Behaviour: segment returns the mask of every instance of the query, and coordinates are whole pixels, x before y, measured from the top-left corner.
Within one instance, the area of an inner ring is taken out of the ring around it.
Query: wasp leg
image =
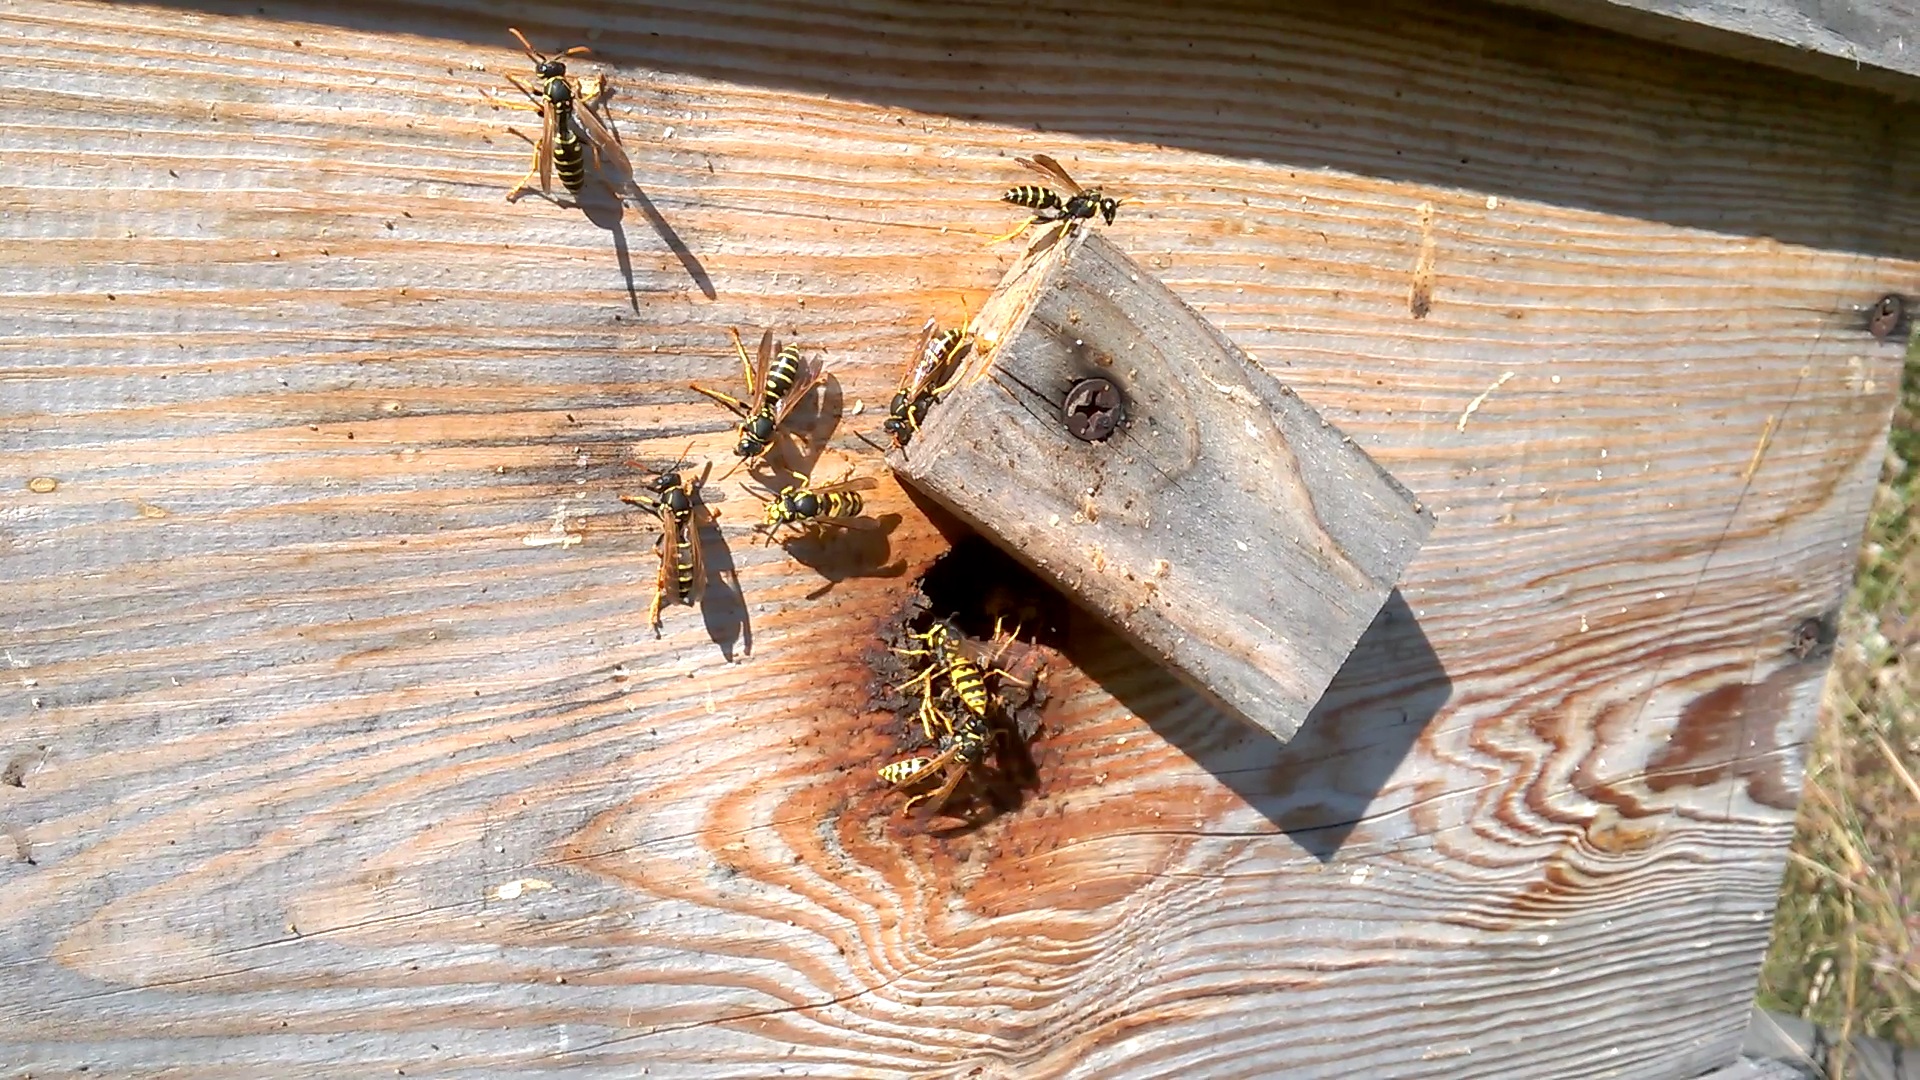
[[[923,696],[920,715],[924,733],[928,739],[935,739],[933,720],[938,720],[949,736],[953,735],[953,725],[948,715],[934,706],[932,697],[931,680],[929,680],[928,686]]]
[[[696,384],[689,384],[691,389],[712,399],[736,413],[744,417],[750,415],[751,410],[740,400],[722,392],[709,389]]]
[[[1035,224],[1039,223],[1040,219],[1030,219],[1023,222],[1015,229],[1007,233],[994,237],[987,242],[987,246],[1009,241],[1019,236]]]

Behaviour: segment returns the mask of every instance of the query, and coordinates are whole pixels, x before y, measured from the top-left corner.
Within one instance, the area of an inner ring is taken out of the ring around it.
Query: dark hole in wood
[[[880,644],[869,657],[873,674],[870,707],[893,714],[892,727],[900,756],[929,753],[929,744],[919,723],[920,688],[900,689],[921,671],[924,660],[896,652],[921,647],[915,637],[943,618],[953,623],[969,642],[969,651],[982,665],[1010,672],[1015,678],[988,677],[988,686],[999,703],[994,721],[1016,737],[999,741],[990,769],[963,785],[942,816],[964,820],[971,827],[1019,808],[1025,795],[1041,782],[1030,746],[1042,733],[1042,717],[1047,701],[1045,670],[1061,666],[1059,647],[1071,612],[1067,599],[985,540],[976,536],[963,538],[916,582],[914,591],[879,631]],[[1013,640],[995,640],[996,629]]]

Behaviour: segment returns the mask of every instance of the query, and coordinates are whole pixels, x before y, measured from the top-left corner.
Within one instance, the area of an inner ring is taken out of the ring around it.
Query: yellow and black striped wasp
[[[941,715],[949,730],[935,741],[939,752],[934,756],[917,756],[882,766],[878,771],[879,778],[897,791],[924,785],[938,777],[941,781],[937,788],[910,796],[901,808],[904,813],[922,801],[932,800],[932,813],[941,813],[965,777],[984,766],[987,755],[996,740],[1007,737],[1007,732],[992,726],[984,719],[964,710],[954,715],[943,711]]]
[[[507,194],[509,202],[536,187],[542,195],[552,199],[552,177],[557,173],[565,190],[576,197],[584,189],[589,151],[600,174],[617,196],[631,175],[631,164],[613,135],[594,114],[593,108],[608,91],[602,76],[581,79],[568,75],[564,57],[588,53],[586,46],[575,46],[552,58],[536,52],[517,28],[508,28],[533,63],[536,86],[530,86],[509,73],[505,77],[527,96],[544,119],[541,137],[534,143],[534,159],[527,175]]]
[[[824,526],[839,528],[879,527],[879,522],[863,517],[864,501],[858,492],[874,489],[878,482],[872,477],[850,477],[815,488],[803,476],[797,484],[785,485],[776,495],[768,496],[746,489],[766,504],[764,520],[758,528],[765,531],[770,544],[782,527],[803,530]]]
[[[708,461],[697,476],[680,471],[678,466],[657,475],[648,484],[650,495],[620,495],[622,501],[647,510],[659,518],[662,531],[655,544],[660,560],[654,596],[649,611],[649,621],[658,636],[662,624],[660,611],[670,595],[675,603],[690,606],[698,601],[706,577],[702,552],[701,529],[715,524],[699,493],[712,466]]]
[[[742,460],[735,465],[761,462],[772,449],[782,424],[794,407],[808,396],[826,374],[824,368],[811,370],[796,347],[790,344],[773,354],[773,331],[765,330],[758,349],[757,364],[749,359],[737,330],[728,329],[747,378],[746,401],[693,383],[691,388],[724,406],[741,418],[738,428],[739,438],[733,452]]]
[[[1121,201],[1105,196],[1100,188],[1083,188],[1049,155],[1036,153],[1032,159],[1015,158],[1018,163],[1058,183],[1067,192],[1065,197],[1051,187],[1033,184],[1018,185],[1003,193],[1003,200],[1035,211],[1034,216],[1011,232],[995,238],[993,243],[1011,239],[1033,225],[1058,223],[1068,230],[1098,216],[1111,226]]]
[[[972,343],[972,335],[963,327],[950,328],[935,334],[936,319],[929,318],[889,408],[888,418],[882,426],[897,448],[904,448],[919,428],[927,413],[952,386],[958,375],[954,365]]]
[[[1021,683],[1008,672],[991,666],[1015,638],[1008,634],[985,668],[969,656],[963,635],[951,621],[943,619],[932,624],[926,631],[911,636],[922,643],[925,648],[895,649],[897,655],[927,658],[927,665],[920,673],[897,689],[904,690],[918,683],[925,683],[919,715],[926,737],[934,738],[934,721],[944,719],[944,714],[935,705],[934,678],[944,678],[969,715],[982,723],[988,722],[995,702],[984,681],[990,677]],[[996,625],[995,638],[1001,638],[1000,628]],[[952,734],[951,722],[942,725]]]

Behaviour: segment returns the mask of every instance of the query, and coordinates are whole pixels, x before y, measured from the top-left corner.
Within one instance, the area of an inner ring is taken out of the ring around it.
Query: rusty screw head
[[[1106,379],[1090,378],[1075,384],[1068,393],[1063,404],[1063,419],[1070,433],[1083,441],[1099,441],[1111,436],[1122,418],[1119,390]]]
[[[1900,323],[1904,314],[1904,302],[1902,297],[1896,294],[1888,294],[1880,299],[1872,308],[1868,324],[1869,333],[1877,340],[1884,340],[1896,330]]]

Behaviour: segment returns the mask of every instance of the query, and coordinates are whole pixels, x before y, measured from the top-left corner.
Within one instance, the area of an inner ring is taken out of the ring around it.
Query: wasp
[[[958,373],[943,383],[942,379],[971,344],[973,338],[966,329],[957,327],[934,333],[936,322],[930,317],[922,329],[922,335],[890,405],[888,418],[882,426],[897,447],[903,448],[918,430],[926,414],[952,386],[958,378]]]
[[[766,504],[764,520],[760,528],[766,532],[770,542],[782,526],[800,529],[821,526],[844,527],[867,527],[879,524],[863,517],[864,501],[858,492],[870,490],[878,485],[873,477],[848,478],[818,487],[811,487],[809,479],[801,478],[799,483],[787,485],[771,498],[747,489]]]
[[[1003,193],[1002,200],[1036,211],[1034,217],[1010,233],[995,238],[994,242],[1011,239],[1035,224],[1064,223],[1063,228],[1072,228],[1097,216],[1111,226],[1121,201],[1105,196],[1100,188],[1083,189],[1051,156],[1036,153],[1032,159],[1015,158],[1018,163],[1058,183],[1067,193],[1065,199],[1054,188],[1033,184],[1018,185]]]
[[[925,632],[911,636],[924,644],[925,648],[896,650],[897,655],[927,657],[928,663],[921,673],[898,688],[902,690],[924,681],[925,685],[919,715],[926,737],[934,739],[934,720],[941,720],[949,735],[954,731],[952,724],[935,705],[933,682],[936,676],[943,677],[970,716],[982,723],[987,722],[994,702],[984,682],[989,676],[1016,682],[1009,672],[996,668],[984,668],[969,656],[961,633],[949,619],[933,623]],[[994,663],[1014,637],[1009,634],[988,664]],[[1000,638],[1000,628],[996,624],[995,637]]]
[[[622,501],[653,512],[661,523],[661,532],[655,544],[661,560],[648,620],[658,635],[662,623],[660,611],[669,597],[679,604],[690,606],[697,602],[705,580],[700,528],[715,524],[699,494],[712,465],[709,461],[698,476],[680,472],[678,467],[655,476],[648,484],[650,495],[620,495]]]
[[[746,401],[691,383],[692,389],[718,402],[741,418],[738,428],[739,438],[733,452],[745,463],[762,461],[772,448],[780,426],[795,406],[807,397],[824,376],[824,369],[811,371],[796,347],[789,343],[774,356],[772,330],[765,331],[759,345],[757,365],[750,361],[737,330],[728,329],[747,378]]]
[[[997,738],[1004,737],[1005,733],[992,727],[982,718],[963,712],[956,716],[947,716],[951,730],[937,739],[938,753],[934,757],[918,756],[882,766],[878,771],[879,779],[896,789],[911,788],[940,777],[942,782],[936,789],[911,796],[902,807],[903,812],[926,800],[933,799],[933,813],[942,810],[966,775],[983,766],[988,752]]]
[[[505,77],[532,100],[543,119],[543,132],[534,145],[534,159],[527,175],[506,196],[510,202],[536,186],[543,195],[551,197],[553,175],[557,173],[566,191],[577,196],[585,186],[587,156],[590,148],[601,175],[631,176],[631,165],[615,138],[594,114],[591,108],[607,93],[604,79],[598,76],[585,80],[568,75],[564,57],[588,53],[586,46],[575,46],[552,58],[536,52],[517,28],[508,28],[534,65],[534,87],[509,74]]]

